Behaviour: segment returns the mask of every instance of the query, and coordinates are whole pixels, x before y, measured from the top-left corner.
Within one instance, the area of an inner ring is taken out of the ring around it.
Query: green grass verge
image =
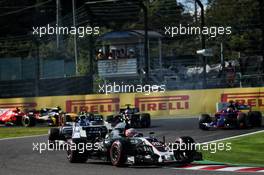
[[[48,132],[49,127],[32,127],[28,128],[24,127],[0,127],[0,138],[7,138],[16,137],[29,136],[36,135],[47,134]]]
[[[207,160],[211,161],[227,163],[236,164],[255,165],[256,166],[264,166],[264,133],[258,133],[248,136],[223,141],[220,143],[228,144],[226,143],[231,143],[231,148],[233,148],[229,151],[218,151],[215,153],[210,153],[213,151],[202,151],[204,159]]]

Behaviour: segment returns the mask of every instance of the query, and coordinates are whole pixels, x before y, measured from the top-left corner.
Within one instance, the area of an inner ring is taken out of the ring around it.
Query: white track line
[[[221,139],[219,139],[207,142],[199,143],[202,144],[207,144],[221,141],[225,141],[226,140],[238,138],[251,135],[264,132],[264,130],[260,130],[262,131],[258,131],[244,134],[234,136]]]
[[[47,134],[43,134],[41,135],[33,135],[29,136],[17,137],[6,138],[0,139],[0,141],[9,140],[21,139],[26,138],[38,137],[47,136]]]
[[[215,170],[218,171],[226,171],[230,172],[231,171],[232,172],[245,169],[249,168],[253,168],[251,167],[224,167],[226,168],[222,168]]]
[[[170,168],[168,169],[181,170],[195,170],[217,172],[240,172],[255,173],[259,173],[264,172],[264,170],[253,170],[249,172],[246,170],[252,168],[257,168],[255,167],[250,167],[240,166],[242,167],[234,166],[230,166],[226,165],[226,167],[222,167],[222,165],[198,165],[200,166],[195,165],[191,167],[182,167],[178,168],[174,167],[175,168]],[[211,168],[209,167],[216,167],[215,169],[209,170],[207,170]],[[167,166],[166,168],[168,168]],[[217,168],[218,167],[220,168]]]
[[[191,170],[197,170],[208,167],[208,165],[198,165],[200,166],[196,166],[184,168],[184,169]]]

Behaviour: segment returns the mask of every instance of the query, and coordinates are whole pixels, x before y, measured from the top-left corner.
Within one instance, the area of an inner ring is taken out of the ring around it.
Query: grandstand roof
[[[127,31],[117,31],[109,32],[101,36],[98,40],[99,41],[109,41],[123,39],[129,40],[132,39],[144,39],[144,37],[145,35],[143,30],[131,30]],[[151,38],[162,38],[162,35],[160,33],[153,31],[148,31],[148,37]]]
[[[85,2],[88,14],[91,21],[96,24],[107,25],[112,23],[113,22],[118,23],[122,23],[130,21],[135,21],[139,19],[139,14],[141,10],[143,2],[143,0],[90,0],[86,2]]]

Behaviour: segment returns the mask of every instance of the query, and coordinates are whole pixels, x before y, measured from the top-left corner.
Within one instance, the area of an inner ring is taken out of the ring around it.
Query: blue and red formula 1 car
[[[229,129],[236,128],[238,129],[256,127],[261,127],[262,123],[262,113],[259,111],[253,111],[251,110],[251,106],[242,104],[235,103],[232,101],[228,103],[220,103],[220,108],[217,113],[213,116],[212,117],[208,114],[202,114],[199,119],[199,128],[203,130],[207,130],[215,128],[220,128]]]

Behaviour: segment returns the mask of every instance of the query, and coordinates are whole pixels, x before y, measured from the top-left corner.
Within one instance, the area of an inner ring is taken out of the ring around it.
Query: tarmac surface
[[[201,175],[224,174],[228,175],[237,174],[250,174],[248,173],[224,172],[204,171],[177,169],[170,167],[141,166],[139,167],[114,167],[108,163],[100,161],[88,160],[87,163],[81,164],[72,164],[67,161],[65,151],[45,151],[40,154],[37,150],[33,150],[33,143],[47,142],[47,136],[39,136],[37,137],[24,138],[5,140],[0,140],[0,175],[32,175],[38,174],[45,175],[69,175],[74,174],[85,175],[89,174],[98,175],[145,175],[149,174],[154,175],[170,175],[174,174],[185,175]],[[147,129],[140,129],[138,130],[146,135],[151,131],[154,131],[159,139],[166,135],[166,142],[173,142],[178,136],[190,136],[194,138],[196,142],[200,143],[238,135],[256,131],[264,129],[263,128],[243,130],[226,130],[204,131],[198,129],[198,118],[180,118],[176,119],[160,119],[152,120],[152,127]],[[254,174],[260,174],[259,172]]]

